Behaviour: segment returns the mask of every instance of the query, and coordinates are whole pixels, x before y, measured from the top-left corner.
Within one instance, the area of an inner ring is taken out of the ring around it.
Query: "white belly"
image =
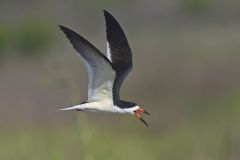
[[[78,109],[88,112],[102,112],[119,113],[124,113],[122,114],[126,113],[125,110],[113,105],[112,101],[106,100],[102,100],[100,101],[96,101],[83,104],[79,105]]]

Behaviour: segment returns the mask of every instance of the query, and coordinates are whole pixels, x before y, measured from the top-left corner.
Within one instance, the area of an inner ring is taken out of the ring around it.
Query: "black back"
[[[125,101],[121,100],[120,99],[117,103],[117,106],[120,108],[131,108],[137,106],[137,104],[132,102]]]

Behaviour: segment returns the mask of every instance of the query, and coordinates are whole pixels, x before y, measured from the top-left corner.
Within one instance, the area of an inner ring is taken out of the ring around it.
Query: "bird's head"
[[[148,114],[146,115],[150,115],[150,113],[143,109],[144,108],[138,107],[138,109],[134,110],[133,113],[134,116],[141,121],[147,126],[149,126],[147,122],[142,118],[140,114],[143,113]]]
[[[137,105],[136,103],[124,101],[121,101],[121,104],[119,105],[124,106],[124,110],[125,112],[130,114],[134,116],[141,121],[147,126],[149,126],[147,122],[141,117],[141,113],[146,113],[144,114],[150,115],[150,113],[145,110]]]

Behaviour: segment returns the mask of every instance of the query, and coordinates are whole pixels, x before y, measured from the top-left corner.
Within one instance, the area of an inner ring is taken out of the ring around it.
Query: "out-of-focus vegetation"
[[[20,56],[20,57],[24,56],[25,58],[30,57],[38,57],[49,53],[49,48],[54,45],[53,44],[53,39],[54,35],[49,26],[48,25],[35,20],[33,22],[32,20],[16,25],[2,24],[0,28],[0,59],[6,58],[6,57],[15,55],[16,56]]]
[[[211,1],[205,0],[182,0],[181,3],[182,1],[183,10],[187,12],[189,15],[194,14],[200,14],[204,12],[208,9],[209,9]]]
[[[54,0],[50,2],[45,0],[41,1],[0,1],[0,17],[1,21],[0,30],[0,132],[0,160],[75,160],[80,159],[87,160],[110,159],[119,160],[123,159],[154,160],[240,160],[240,80],[239,63],[240,37],[239,2],[234,0],[224,1],[189,0],[171,1],[157,0],[147,1],[143,0],[119,1],[72,1]],[[122,115],[100,114],[77,112],[60,112],[59,109],[85,101],[87,93],[87,74],[83,64],[66,38],[57,26],[63,25],[74,30],[91,42],[102,51],[106,52],[105,39],[105,24],[102,9],[107,10],[115,16],[124,29],[133,51],[134,63],[133,71],[124,83],[121,94],[124,99],[134,101],[151,113],[151,116],[143,116],[150,124],[149,129],[133,117]]]
[[[23,56],[27,56],[27,57],[31,56],[32,57],[47,54],[47,49],[53,45],[53,33],[50,29],[50,27],[45,24],[41,23],[40,24],[37,20],[33,20],[36,22],[30,21],[30,23],[24,23],[23,26],[18,27],[16,32],[16,38],[15,40],[16,44],[16,48]]]
[[[235,122],[240,120],[235,114],[233,109],[232,113],[228,113],[228,119],[221,117],[225,114],[221,114],[212,112],[197,118],[190,119],[183,124],[175,126],[170,129],[163,129],[160,131],[148,130],[142,127],[128,128],[129,127],[109,126],[100,127],[90,122],[86,124],[82,123],[77,126],[69,126],[38,128],[18,128],[17,132],[10,132],[4,131],[0,134],[2,138],[0,146],[0,159],[6,159],[17,160],[22,159],[51,160],[80,159],[103,159],[110,160],[114,158],[118,160],[125,159],[137,159],[141,160],[150,159],[208,159],[215,160],[238,159],[239,155],[239,137],[240,131],[239,126]],[[77,127],[81,128],[78,131]]]
[[[0,59],[3,59],[4,55],[5,56],[8,43],[9,36],[7,35],[9,35],[9,31],[7,27],[3,26],[0,26]]]

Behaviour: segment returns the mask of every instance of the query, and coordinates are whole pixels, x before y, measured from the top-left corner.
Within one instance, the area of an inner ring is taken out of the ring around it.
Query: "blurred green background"
[[[145,160],[240,160],[240,62],[240,1],[234,0],[132,0],[115,1],[107,0],[98,1],[62,0],[43,1],[33,0],[0,0],[0,160],[7,160],[123,160],[134,159]],[[134,63],[134,69],[122,86],[122,98],[136,102],[151,113],[150,117],[143,117],[151,124],[148,128],[131,116],[74,112],[61,112],[57,110],[85,101],[87,94],[87,74],[83,64],[57,25],[61,25],[71,28],[83,36],[99,48],[102,52],[106,53],[105,24],[102,9],[111,12],[123,27],[133,51]]]

